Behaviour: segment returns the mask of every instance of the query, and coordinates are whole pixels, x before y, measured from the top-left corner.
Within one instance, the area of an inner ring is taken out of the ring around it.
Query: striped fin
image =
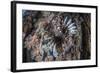
[[[69,32],[72,34],[76,34],[77,30],[70,30]]]
[[[65,25],[68,19],[68,17],[66,16],[64,21],[64,25]]]
[[[76,28],[76,26],[74,26],[68,29],[69,30],[75,30]]]
[[[66,25],[65,27],[69,26],[69,25],[72,21],[72,19],[69,19],[69,20]]]
[[[67,27],[69,28],[73,27],[75,24],[76,23],[72,23]]]

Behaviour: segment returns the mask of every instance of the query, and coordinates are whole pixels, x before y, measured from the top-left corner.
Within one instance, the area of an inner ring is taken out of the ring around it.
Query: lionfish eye
[[[57,29],[60,30],[60,26],[58,26]]]

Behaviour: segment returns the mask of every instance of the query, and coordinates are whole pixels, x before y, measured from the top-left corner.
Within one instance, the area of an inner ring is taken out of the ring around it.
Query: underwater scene
[[[61,61],[78,60],[86,60],[91,58],[91,14],[89,13],[83,13],[65,12],[46,11],[42,11],[26,10],[22,10],[22,43],[23,41],[22,56],[23,54],[22,59],[23,63],[32,62],[40,62],[57,61]]]

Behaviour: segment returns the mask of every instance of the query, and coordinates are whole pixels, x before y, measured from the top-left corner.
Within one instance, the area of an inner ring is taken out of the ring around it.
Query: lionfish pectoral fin
[[[68,28],[72,28],[75,24],[76,23],[71,23],[68,27]]]
[[[72,19],[69,19],[66,25],[66,27],[69,26],[70,23],[71,25]]]
[[[64,21],[64,25],[66,25],[68,18],[68,16],[66,16]]]

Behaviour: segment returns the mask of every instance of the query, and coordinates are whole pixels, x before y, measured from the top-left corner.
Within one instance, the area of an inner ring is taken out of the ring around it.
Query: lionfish
[[[72,18],[68,17],[70,16],[67,16],[63,18],[61,15],[55,16],[52,14],[53,17],[49,17],[51,18],[49,22],[49,24],[51,24],[50,26],[52,27],[48,29],[52,29],[50,30],[46,30],[42,28],[41,30],[40,26],[38,30],[40,31],[39,33],[45,33],[46,31],[46,34],[42,35],[40,34],[41,38],[37,38],[39,39],[39,45],[38,43],[39,47],[38,50],[39,50],[38,54],[40,55],[36,56],[38,55],[35,55],[34,49],[36,48],[33,48],[33,50],[31,54],[31,58],[35,60],[38,58],[39,58],[39,61],[53,60],[57,60],[58,57],[62,55],[65,55],[67,51],[71,50],[70,49],[73,45],[73,41],[72,36],[76,34],[77,34],[78,30],[77,32],[77,27],[75,22],[72,21]],[[25,41],[27,44],[25,44],[25,45],[29,44],[29,47],[31,44],[31,46],[35,45],[31,43],[30,45],[29,42],[31,41]],[[47,58],[51,58],[52,59],[47,59]],[[47,28],[49,26],[48,24]],[[52,32],[51,33],[51,34],[48,33]]]
[[[56,58],[62,54],[64,55],[66,52],[67,50],[68,52],[73,45],[73,41],[72,36],[76,34],[77,34],[77,27],[75,23],[76,22],[72,22],[72,19],[67,16],[66,16],[64,20],[62,21],[60,16],[56,16],[58,17],[55,17],[55,19],[52,19],[51,24],[51,25],[54,27],[50,29],[52,29],[50,32],[48,31],[49,34],[52,30],[52,34],[54,35],[48,35],[47,33],[46,38],[44,34],[44,40],[43,38],[41,49],[43,49],[41,53],[42,53],[43,56],[45,52],[46,54],[44,55],[50,56],[54,56],[52,57]],[[67,41],[66,39],[67,37]]]

